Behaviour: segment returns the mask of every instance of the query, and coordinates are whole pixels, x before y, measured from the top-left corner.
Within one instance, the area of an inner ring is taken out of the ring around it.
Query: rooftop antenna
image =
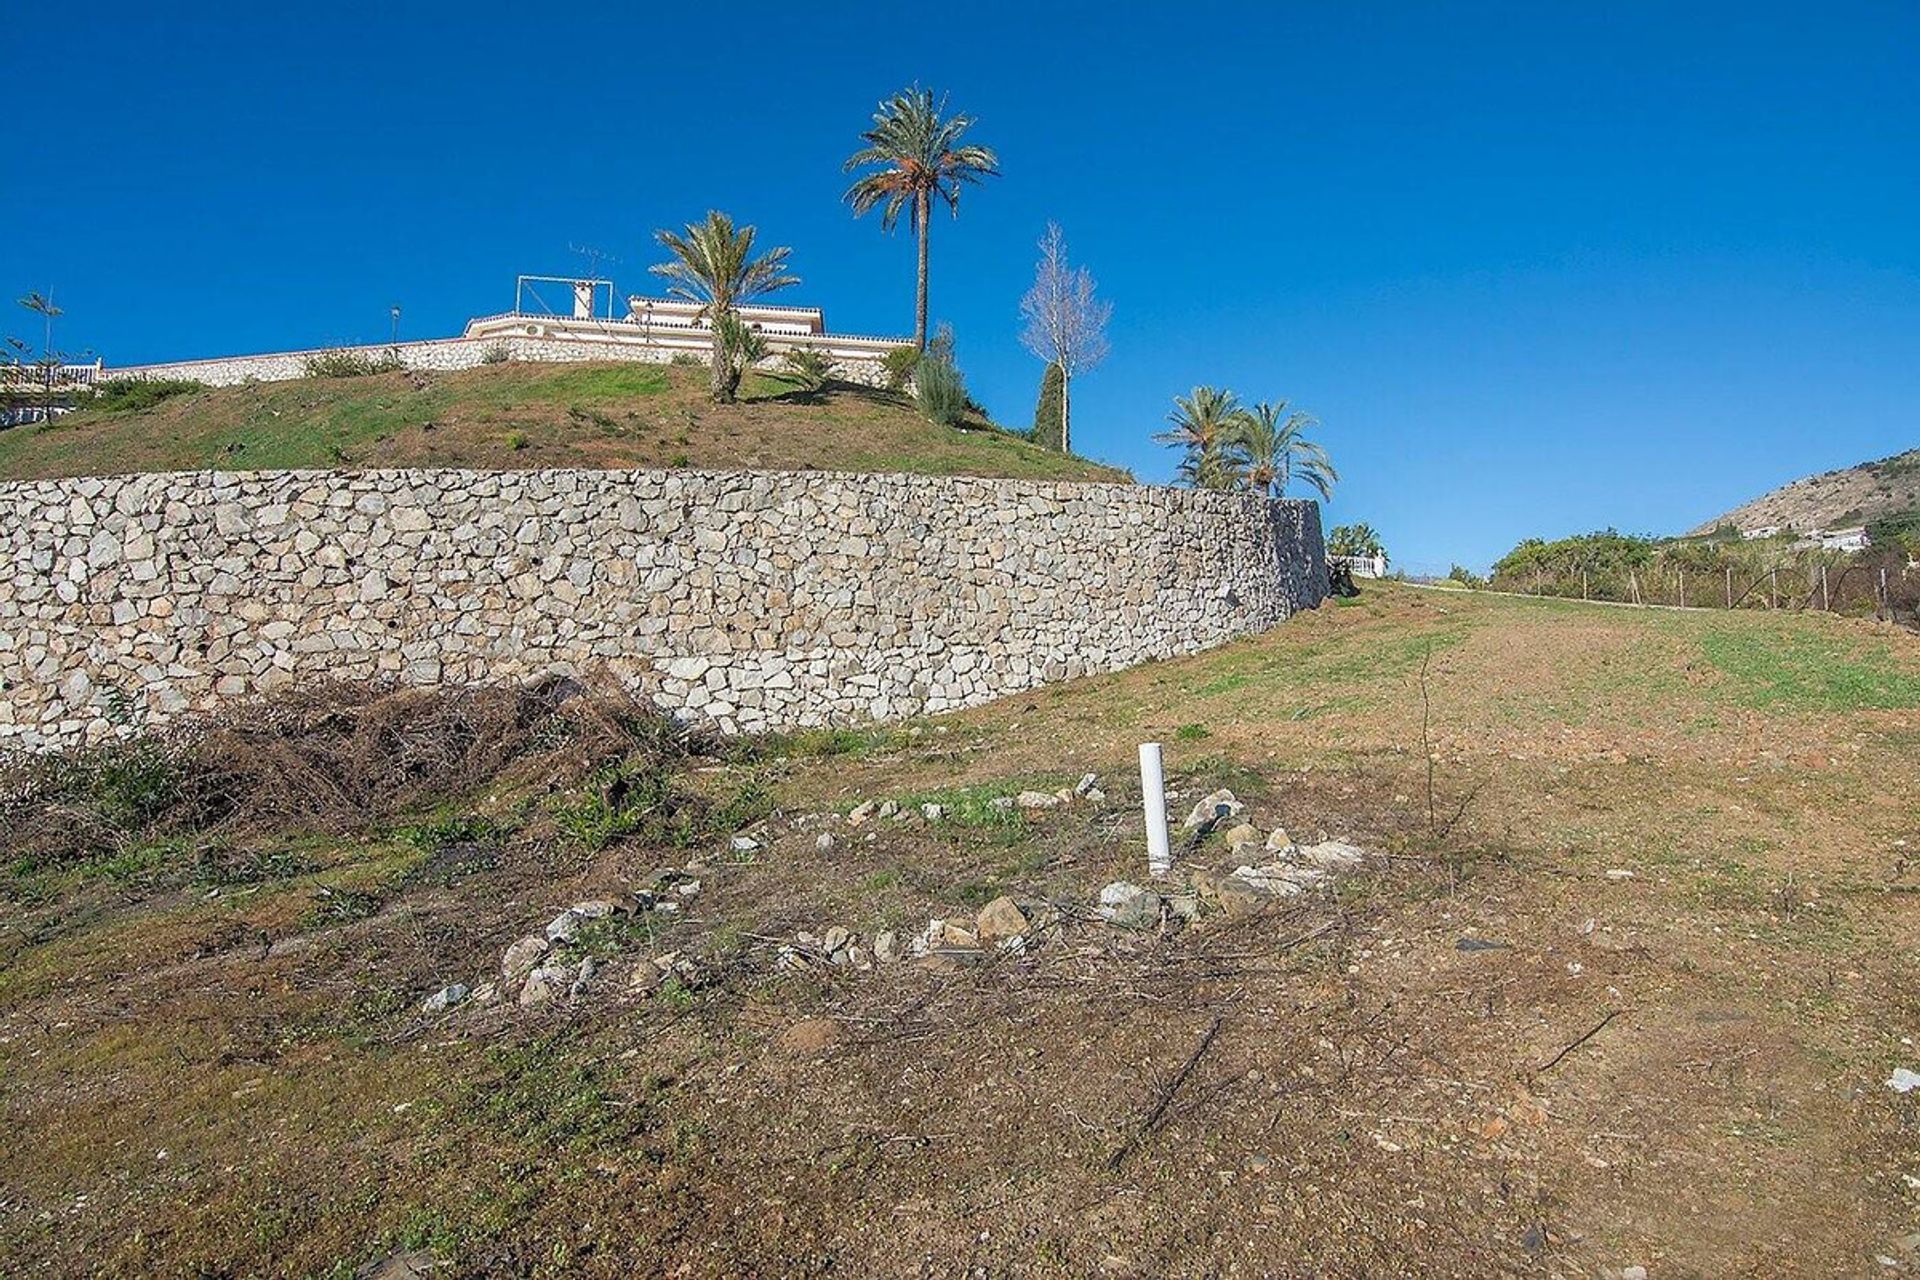
[[[587,280],[597,282],[602,279],[605,267],[621,265],[622,259],[597,246],[570,243],[569,251],[582,257],[588,262]],[[612,281],[608,279],[607,319],[611,320],[614,301],[614,290]]]

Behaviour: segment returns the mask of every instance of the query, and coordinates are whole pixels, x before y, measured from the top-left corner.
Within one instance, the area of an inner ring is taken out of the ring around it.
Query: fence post
[[[1582,573],[1582,600],[1590,599],[1588,576],[1587,570],[1583,566]]]
[[[1819,568],[1820,587],[1823,611],[1830,611],[1830,600],[1828,586],[1827,564],[1822,563]]]
[[[1732,577],[1732,569],[1730,564],[1725,567],[1726,607],[1730,610],[1733,606]]]
[[[1679,580],[1679,606],[1684,609],[1686,606],[1686,595],[1685,572],[1683,567],[1678,570]]]
[[[1770,570],[1769,609],[1775,611],[1778,607],[1778,571],[1776,566]]]
[[[1876,614],[1877,618],[1885,619],[1889,612],[1888,605],[1888,594],[1887,573],[1884,565],[1879,568],[1879,587]]]

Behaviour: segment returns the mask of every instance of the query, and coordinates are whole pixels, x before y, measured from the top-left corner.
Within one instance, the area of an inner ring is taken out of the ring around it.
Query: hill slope
[[[1794,481],[1698,526],[1691,532],[1703,535],[1728,524],[1744,530],[1770,526],[1801,528],[1840,528],[1878,523],[1920,513],[1920,448],[1883,459]]]
[[[210,389],[178,395],[143,409],[87,409],[53,423],[0,432],[0,480],[199,469],[443,466],[515,469],[558,467],[680,467],[904,472],[1075,481],[1128,481],[1125,471],[1039,449],[979,419],[956,431],[921,419],[904,395],[842,386],[813,397],[772,376],[749,376],[739,405],[713,406],[706,398],[704,369],[599,362],[572,365],[503,364],[450,373],[403,372]]]

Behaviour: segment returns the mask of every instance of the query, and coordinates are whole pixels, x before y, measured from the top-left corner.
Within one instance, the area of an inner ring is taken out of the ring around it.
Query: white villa
[[[602,360],[666,363],[679,359],[705,363],[712,349],[712,328],[700,305],[682,300],[633,294],[625,299],[625,314],[615,317],[612,281],[521,275],[512,311],[470,319],[460,337],[316,349],[99,369],[97,377],[180,378],[217,386],[254,381],[285,381],[307,376],[312,359],[341,349],[376,360],[395,358],[408,369],[453,370],[506,361],[559,362]],[[771,365],[796,349],[816,349],[833,360],[838,378],[877,386],[885,381],[883,360],[889,351],[911,344],[908,338],[829,333],[820,308],[753,304],[738,308],[742,319],[765,339]],[[565,309],[549,308],[539,294],[541,284],[561,287]]]

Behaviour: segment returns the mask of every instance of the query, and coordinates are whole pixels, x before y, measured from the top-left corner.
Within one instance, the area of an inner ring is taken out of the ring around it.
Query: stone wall
[[[518,680],[549,672],[617,678],[671,710],[736,732],[893,718],[972,705],[1047,681],[1195,651],[1272,625],[1325,596],[1324,553],[1316,504],[1160,488],[889,475],[745,472],[445,471],[175,473],[0,484],[0,746],[40,749],[73,745],[308,680],[389,678],[412,684]]]
[[[567,363],[589,361],[612,361],[665,364],[682,355],[705,367],[706,350],[690,351],[688,344],[593,341],[519,335],[460,338],[218,358],[103,369],[102,378],[189,379],[210,386],[228,386],[254,382],[282,382],[307,377],[309,360],[341,350],[378,362],[396,354],[405,368],[434,371],[462,370],[500,361]],[[875,387],[886,385],[886,372],[878,359],[835,358],[835,375],[844,381]],[[761,362],[764,368],[777,371],[783,362],[776,354]]]

